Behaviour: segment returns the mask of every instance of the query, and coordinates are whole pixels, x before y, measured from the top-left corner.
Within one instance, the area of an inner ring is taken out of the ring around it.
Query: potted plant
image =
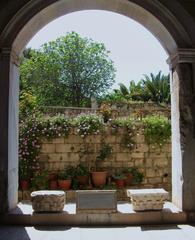
[[[63,171],[59,172],[58,177],[58,184],[60,189],[65,190],[69,190],[71,186],[72,181],[72,177],[74,176],[75,169],[72,167],[68,167]]]
[[[96,187],[100,187],[101,188],[106,184],[107,172],[105,171],[101,171],[99,168],[99,164],[104,160],[111,155],[112,151],[112,147],[108,144],[103,144],[101,149],[100,150],[100,151],[96,158],[95,165],[95,170],[91,172],[93,185]]]
[[[132,170],[134,169],[130,168],[127,168],[123,169],[123,172],[125,176],[124,182],[125,186],[130,186],[132,183],[133,177]]]
[[[49,183],[48,178],[48,172],[45,170],[41,172],[36,172],[33,177],[31,182],[32,184],[32,188],[36,190],[47,190],[49,185],[47,184]]]
[[[139,184],[143,181],[144,175],[143,173],[138,170],[138,168],[134,167],[131,169],[131,172],[133,176],[133,183],[135,184]]]
[[[117,170],[116,172],[112,174],[113,180],[114,178],[115,183],[118,188],[123,188],[125,185],[125,181],[124,183],[125,177],[125,176],[122,170]]]
[[[58,188],[57,175],[56,173],[51,172],[49,175],[49,189],[54,190]]]
[[[19,163],[19,184],[20,188],[22,191],[27,190],[30,188],[30,170],[29,165],[27,160],[20,160]]]
[[[88,185],[89,179],[89,168],[86,166],[80,163],[76,168],[75,171],[75,176],[77,180],[79,186],[84,186]]]

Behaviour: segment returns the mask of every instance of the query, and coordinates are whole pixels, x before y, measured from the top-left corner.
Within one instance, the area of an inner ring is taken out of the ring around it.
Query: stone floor
[[[32,214],[33,210],[32,211],[32,206],[30,201],[23,201],[18,204],[18,208],[12,211],[11,213],[13,213],[20,214],[18,213],[25,214]],[[122,201],[117,203],[117,208],[118,212],[123,213],[135,213],[132,208],[132,204],[131,204],[128,202],[122,202]],[[180,211],[173,203],[169,202],[165,202],[163,210],[164,211],[176,213],[180,212]],[[70,204],[66,204],[64,208],[64,211],[68,212],[70,214],[76,214],[76,204],[74,203],[68,203]]]
[[[59,240],[63,239],[80,240],[97,240],[101,239],[112,240],[128,240],[130,239],[137,240],[195,240],[195,225],[176,224],[176,225],[136,226],[104,227],[87,227],[49,226],[26,227],[22,226],[12,226],[8,225],[4,226],[0,226],[0,240]],[[18,204],[18,208],[11,213],[19,214],[32,214],[32,207],[30,202],[23,202]],[[119,213],[134,213],[131,204],[127,202],[119,202],[117,206]],[[163,211],[166,211],[176,213],[180,212],[180,210],[170,202],[166,202]],[[75,214],[76,210],[76,204],[66,204],[64,211],[66,211],[70,214]]]
[[[101,239],[112,240],[128,240],[130,239],[137,240],[195,240],[195,226],[189,225],[165,225],[160,226],[147,226],[125,227],[89,228],[85,227],[83,228],[75,227],[71,228],[63,227],[33,227],[11,226],[0,226],[0,240],[59,240],[63,239],[78,240],[97,240]]]

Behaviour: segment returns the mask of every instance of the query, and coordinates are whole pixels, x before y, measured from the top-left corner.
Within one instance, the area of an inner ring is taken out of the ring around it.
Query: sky
[[[168,57],[165,51],[158,40],[145,28],[141,25],[133,20],[125,16],[119,14],[106,11],[94,10],[89,10],[87,11],[80,11],[67,14],[49,23],[36,34],[30,41],[27,46],[28,47],[39,49],[43,43],[51,41],[72,31],[79,33],[83,37],[88,37],[98,42],[105,43],[106,49],[110,51],[110,58],[112,59],[117,70],[116,77],[116,82],[113,86],[113,88],[118,88],[118,83],[123,83],[128,87],[131,80],[139,81],[143,76],[143,74],[148,74],[152,73],[157,74],[160,70],[165,74],[169,74],[169,69],[166,60]]]

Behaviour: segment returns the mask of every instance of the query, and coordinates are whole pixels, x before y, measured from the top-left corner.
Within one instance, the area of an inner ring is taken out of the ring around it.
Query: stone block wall
[[[111,133],[111,129],[107,129],[102,135],[90,135],[84,138],[76,134],[76,130],[71,133],[67,138],[59,138],[48,141],[43,139],[40,157],[40,163],[41,167],[51,172],[57,172],[64,169],[67,166],[75,166],[81,162],[86,163],[90,166],[93,167],[96,158],[103,144],[107,143],[113,148],[112,153],[108,158],[101,162],[100,167],[106,169],[110,174],[118,168],[129,167],[137,167],[144,175],[144,181],[138,186],[147,188],[162,187],[169,191],[171,190],[171,144],[164,145],[161,149],[152,147],[147,145],[142,132],[138,132],[136,136],[135,135],[136,144],[135,148],[131,151],[123,146],[121,142],[123,135],[123,131],[119,131],[116,135]]]
[[[112,117],[130,117],[128,116],[135,117],[144,117],[144,116],[153,114],[166,116],[170,118],[170,106],[161,106],[156,104],[152,102],[144,102],[146,103],[139,102],[135,102],[133,103],[118,103],[113,104],[110,106],[112,110]],[[59,113],[62,114],[66,117],[74,117],[81,114],[88,114],[92,113],[96,114],[99,113],[99,109],[88,108],[64,107],[57,107],[47,106],[49,107],[44,107],[40,108],[41,111],[47,115],[55,115]]]

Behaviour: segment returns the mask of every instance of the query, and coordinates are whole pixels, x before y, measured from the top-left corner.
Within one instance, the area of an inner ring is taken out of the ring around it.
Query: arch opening
[[[174,15],[171,15],[169,11],[159,2],[155,1],[148,3],[148,1],[141,1],[109,0],[108,1],[100,0],[93,1],[87,0],[75,1],[67,0],[68,1],[60,0],[61,1],[54,0],[47,3],[41,0],[34,3],[30,2],[23,7],[18,12],[10,21],[0,37],[0,46],[5,51],[11,49],[11,61],[5,64],[9,64],[9,73],[4,81],[9,81],[9,90],[4,99],[9,99],[7,109],[5,109],[5,114],[9,115],[9,122],[4,123],[5,127],[8,125],[7,133],[8,143],[8,149],[7,153],[8,161],[8,181],[7,188],[8,196],[3,196],[3,201],[9,202],[4,207],[4,212],[6,207],[13,208],[17,203],[17,190],[18,188],[16,183],[18,167],[18,159],[17,152],[18,148],[17,144],[18,132],[18,108],[19,78],[17,64],[18,66],[18,57],[23,49],[35,33],[52,20],[70,12],[91,9],[106,10],[124,15],[133,19],[141,24],[149,30],[159,41],[169,56],[173,55],[179,47],[185,47],[191,45],[190,39],[183,26],[179,22]],[[159,13],[164,19],[168,18],[163,23],[158,18]],[[177,200],[182,206],[182,194],[180,194],[181,199]],[[154,8],[158,11],[154,14]],[[18,24],[17,30],[13,30]],[[178,115],[176,121],[180,120]]]

